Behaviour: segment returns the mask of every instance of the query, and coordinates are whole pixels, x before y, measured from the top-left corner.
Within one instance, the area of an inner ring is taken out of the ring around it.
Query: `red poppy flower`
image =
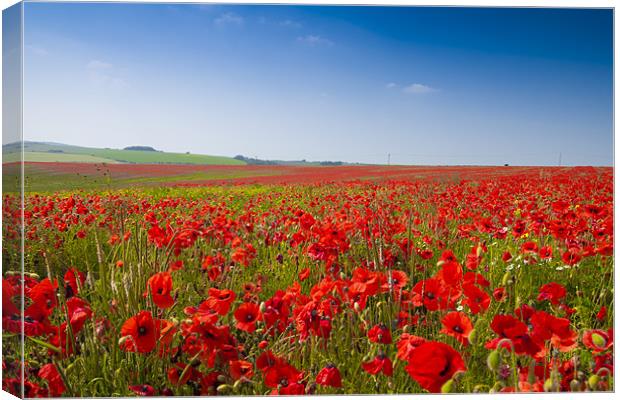
[[[336,388],[342,387],[342,382],[341,375],[338,369],[333,364],[329,364],[325,367],[317,374],[316,381],[319,384],[325,386],[338,387]]]
[[[523,322],[511,315],[495,315],[491,324],[491,328],[498,336],[498,337],[486,343],[486,348],[491,349],[495,349],[499,343],[504,338],[510,339],[514,347],[515,352],[520,355],[523,354],[535,355],[542,349],[530,336],[528,330],[528,326]],[[503,346],[510,351],[510,344],[505,342],[504,342]]]
[[[597,320],[602,321],[606,318],[607,313],[607,309],[605,306],[601,306],[598,313],[597,312],[596,318]]]
[[[239,380],[241,378],[250,379],[254,374],[253,367],[252,363],[242,360],[236,360],[232,361],[229,361],[229,369],[231,377],[235,380]]]
[[[398,292],[406,286],[409,281],[407,274],[403,271],[399,270],[390,270],[386,280],[383,284],[381,288],[384,291],[391,291]]]
[[[256,323],[261,315],[259,307],[256,303],[251,303],[247,302],[240,305],[234,313],[234,317],[237,322],[236,327],[241,330],[251,333],[256,330]]]
[[[70,298],[78,293],[79,288],[83,287],[86,278],[84,273],[74,268],[71,268],[65,273],[64,278],[66,298]]]
[[[564,263],[571,266],[577,264],[581,259],[580,251],[578,249],[572,248],[563,253],[562,258]]]
[[[309,276],[310,274],[310,270],[309,268],[305,268],[299,273],[298,277],[301,282],[305,281]]]
[[[368,332],[368,336],[370,341],[374,343],[391,344],[392,342],[392,338],[390,330],[383,324],[378,324],[371,328]]]
[[[215,311],[220,315],[226,315],[229,311],[232,303],[235,299],[236,295],[232,290],[225,289],[209,288],[209,296],[204,304],[211,309]]]
[[[392,376],[393,372],[393,368],[391,360],[386,356],[380,352],[371,362],[362,363],[362,368],[367,372],[372,375],[376,375],[381,373],[387,376]]]
[[[456,338],[460,342],[465,345],[469,344],[468,339],[469,335],[473,329],[473,325],[467,315],[461,312],[454,311],[446,314],[442,321],[443,328],[440,332]]]
[[[258,357],[256,361],[256,367],[260,370],[264,372],[269,368],[276,366],[276,365],[285,363],[285,360],[281,358],[274,355],[271,350],[267,350]]]
[[[160,272],[150,277],[147,283],[147,292],[143,295],[147,296],[149,292],[156,306],[162,309],[170,308],[174,304],[174,300],[171,295],[172,287],[173,285],[172,278],[169,272]]]
[[[537,298],[538,301],[548,300],[555,305],[559,304],[562,299],[566,296],[566,289],[561,285],[555,282],[551,282],[544,285],[539,288],[539,294]]]
[[[397,358],[408,361],[413,351],[422,344],[426,342],[426,339],[406,333],[403,333],[397,343]]]
[[[419,383],[421,387],[431,392],[440,392],[442,385],[447,381],[453,377],[456,372],[468,370],[460,354],[450,346],[441,342],[429,341],[416,348],[412,353],[406,369],[410,376]]]
[[[527,242],[526,242],[522,245],[521,249],[523,253],[534,253],[538,252],[538,246],[535,242],[529,241]]]
[[[147,353],[153,350],[156,346],[159,335],[157,331],[156,325],[149,311],[142,311],[125,321],[121,328],[121,337],[125,339],[121,343],[121,348],[126,351],[131,352]]]
[[[66,390],[61,376],[58,371],[54,364],[48,363],[43,366],[39,369],[38,376],[43,379],[47,381],[48,388],[49,390],[49,394],[54,397],[60,397]]]
[[[447,293],[445,293],[445,287],[440,280],[433,278],[427,279],[419,282],[413,287],[411,291],[413,295],[413,300],[414,305],[423,305],[430,311],[435,311],[441,309],[447,308],[448,303],[449,301]]]
[[[570,320],[563,318],[559,318],[542,311],[538,311],[529,319],[533,327],[531,336],[542,348],[548,339],[554,348],[562,352],[567,352],[574,349],[577,345],[576,341],[578,334],[570,328]]]
[[[504,287],[498,287],[500,288],[496,288],[493,292],[493,296],[496,302],[501,302],[507,299],[507,295],[506,291]]]
[[[279,389],[275,389],[270,392],[271,395],[282,395],[287,396],[302,395],[306,394],[305,384],[297,382],[289,383],[280,385]]]
[[[52,313],[57,304],[56,291],[58,285],[56,281],[52,282],[47,278],[45,278],[35,286],[31,288],[30,293],[30,297],[33,302],[38,305],[41,309],[45,311],[48,316]]]
[[[275,365],[275,366],[267,368],[264,372],[264,382],[267,387],[276,388],[280,385],[285,387],[294,383],[298,383],[304,374],[286,362],[282,362]]]
[[[611,348],[613,345],[613,330],[611,329],[605,333],[605,331],[596,329],[597,330],[589,330],[584,333],[582,340],[583,344],[588,348],[592,350],[594,354],[600,353]]]
[[[485,311],[489,308],[491,299],[489,295],[484,291],[477,286],[473,284],[463,284],[463,290],[465,297],[464,304],[466,304],[474,315],[478,314],[482,311]]]
[[[132,391],[139,396],[155,396],[156,393],[154,388],[152,386],[144,384],[144,385],[133,385],[128,386],[131,391]]]
[[[199,375],[198,371],[193,367],[190,366],[188,370],[185,375],[182,379],[180,379],[184,371],[187,366],[185,363],[177,363],[168,369],[167,375],[170,382],[175,386],[179,385],[183,385],[187,383],[190,379],[195,380]]]
[[[92,315],[92,310],[87,302],[77,297],[71,297],[67,302],[67,309],[73,334],[77,334],[82,328],[84,324]]]
[[[542,247],[541,247],[538,254],[541,259],[551,259],[553,256],[553,251],[551,247],[552,246],[544,246]]]

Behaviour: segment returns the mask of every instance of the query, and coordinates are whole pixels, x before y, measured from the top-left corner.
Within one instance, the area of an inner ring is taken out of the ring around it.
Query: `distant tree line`
[[[264,160],[253,158],[246,157],[242,155],[236,155],[233,159],[239,160],[251,165],[278,165],[277,161]]]
[[[233,158],[237,160],[243,161],[250,165],[309,165],[332,166],[340,166],[346,164],[341,161],[324,161],[318,162],[308,161],[304,159],[300,160],[287,161],[277,160],[262,160],[262,159],[246,157],[242,155],[238,155]]]
[[[148,146],[127,146],[129,147],[125,147],[124,150],[141,151],[147,151],[156,152],[157,150],[152,147]]]

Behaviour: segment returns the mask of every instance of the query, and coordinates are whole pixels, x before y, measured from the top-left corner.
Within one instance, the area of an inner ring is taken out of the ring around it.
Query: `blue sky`
[[[385,163],[390,152],[393,164],[474,164],[557,165],[560,151],[564,165],[611,165],[613,161],[612,10],[465,8],[190,5],[164,4],[25,3],[24,137],[28,140],[41,140],[96,147],[123,147],[129,145],[150,145],[162,150],[234,156],[238,154],[268,159],[339,160],[353,162]]]

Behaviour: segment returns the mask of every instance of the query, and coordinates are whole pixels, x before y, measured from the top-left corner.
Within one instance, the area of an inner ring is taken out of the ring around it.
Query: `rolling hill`
[[[245,161],[228,157],[196,154],[176,153],[148,150],[96,148],[83,147],[56,143],[36,142],[24,141],[24,160],[36,162],[75,162],[98,163],[124,163],[147,164],[181,164],[204,165],[246,165]],[[3,144],[3,162],[14,162],[19,160],[20,143]]]

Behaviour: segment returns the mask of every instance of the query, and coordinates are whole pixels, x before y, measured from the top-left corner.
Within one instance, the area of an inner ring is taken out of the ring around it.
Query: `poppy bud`
[[[268,347],[268,342],[265,340],[264,340],[260,342],[258,346],[261,349],[266,349],[264,348]]]
[[[216,390],[219,393],[228,393],[232,388],[230,385],[226,384],[222,384],[217,387]]]
[[[468,336],[468,340],[470,344],[475,345],[477,337],[477,333],[476,329],[472,329],[469,334]]]
[[[502,279],[502,285],[505,286],[511,285],[513,283],[511,277],[512,279],[512,275],[509,270],[504,275]]]
[[[543,387],[545,392],[553,392],[558,391],[559,388],[557,383],[551,378],[548,378],[544,383]]]
[[[441,388],[441,393],[452,393],[454,389],[454,380],[452,379],[450,379],[444,383]]]
[[[261,302],[259,308],[260,312],[263,313],[266,311],[266,306],[265,302]]]
[[[498,369],[500,361],[500,354],[498,350],[494,350],[488,355],[487,360],[487,364],[488,368],[492,371],[496,371]]]
[[[581,384],[578,380],[574,379],[570,381],[570,390],[574,392],[577,391],[581,391]]]
[[[218,375],[216,379],[218,381],[216,382],[222,383],[226,381],[226,377],[223,375]]]
[[[354,309],[357,313],[361,312],[361,308],[358,302],[355,302],[354,305]]]
[[[588,383],[589,387],[593,390],[597,390],[597,388],[600,378],[598,375],[594,374],[595,375],[591,375],[588,379]]]

